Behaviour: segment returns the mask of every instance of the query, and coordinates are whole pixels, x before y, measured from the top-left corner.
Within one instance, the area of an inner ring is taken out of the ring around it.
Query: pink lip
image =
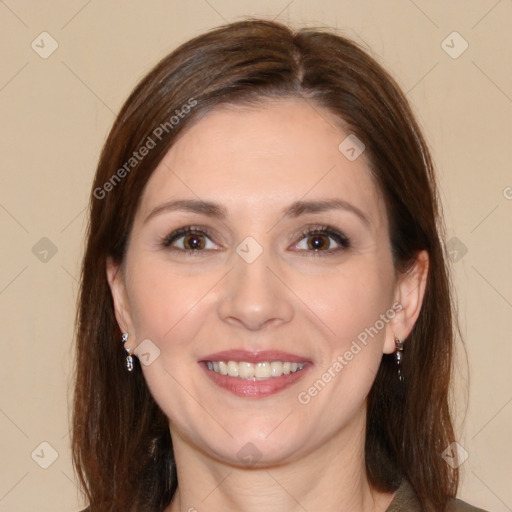
[[[306,358],[280,351],[268,351],[252,352],[244,350],[228,350],[207,355],[202,357],[200,361],[231,361],[255,363],[269,361],[283,361],[300,363],[303,362],[311,362]]]
[[[291,354],[277,351],[250,352],[242,350],[229,350],[208,355],[201,359],[199,363],[203,370],[212,382],[218,386],[240,397],[253,398],[263,398],[277,393],[287,388],[292,385],[304,376],[314,366],[311,362],[304,358]],[[220,374],[208,369],[205,361],[241,361],[253,363],[272,361],[304,362],[306,364],[302,370],[279,377],[273,377],[263,380],[247,380]]]

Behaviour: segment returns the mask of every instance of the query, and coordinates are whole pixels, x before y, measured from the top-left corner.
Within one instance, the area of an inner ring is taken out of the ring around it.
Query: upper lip
[[[305,362],[310,362],[309,359],[301,356],[281,351],[272,350],[260,351],[234,350],[228,350],[210,354],[201,358],[200,361],[233,361],[254,363],[265,362],[278,361],[302,363]]]

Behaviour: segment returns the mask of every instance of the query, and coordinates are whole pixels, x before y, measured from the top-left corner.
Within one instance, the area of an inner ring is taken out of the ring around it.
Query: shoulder
[[[450,501],[447,507],[447,512],[487,512],[482,509],[472,506],[467,503],[457,499]]]
[[[394,497],[386,512],[422,512],[421,506],[414,491],[406,479],[404,479],[396,492]],[[470,505],[458,499],[452,499],[446,507],[446,512],[487,512],[482,509]]]
[[[421,506],[412,488],[406,479],[403,479],[392,500],[385,512],[421,512]]]

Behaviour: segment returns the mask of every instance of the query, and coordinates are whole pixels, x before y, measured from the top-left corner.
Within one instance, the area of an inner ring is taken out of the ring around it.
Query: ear
[[[417,253],[415,261],[412,267],[404,274],[400,274],[396,283],[395,300],[393,307],[396,313],[394,317],[389,321],[384,347],[384,353],[393,353],[396,349],[394,339],[395,335],[401,341],[407,338],[412,330],[421,310],[422,305],[427,283],[429,264],[429,256],[427,250],[423,250]]]
[[[122,266],[114,262],[112,258],[108,256],[106,264],[106,272],[107,278],[112,294],[116,319],[120,329],[124,333],[134,334],[133,324],[129,304],[128,296],[126,288],[125,278]]]

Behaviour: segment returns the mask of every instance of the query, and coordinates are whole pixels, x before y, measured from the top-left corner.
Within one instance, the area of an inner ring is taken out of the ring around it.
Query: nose
[[[256,261],[248,263],[238,256],[232,271],[227,275],[219,298],[218,315],[223,321],[235,326],[239,326],[251,331],[261,330],[272,326],[276,327],[291,321],[294,315],[294,310],[292,302],[292,296],[277,268],[271,268],[264,252]]]

